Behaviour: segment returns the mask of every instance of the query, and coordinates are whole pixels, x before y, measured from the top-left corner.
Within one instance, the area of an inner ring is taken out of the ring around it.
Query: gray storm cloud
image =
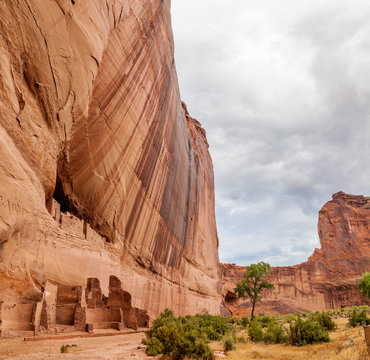
[[[176,61],[182,97],[187,104],[191,114],[200,121],[206,130],[214,163],[216,188],[216,212],[220,242],[220,259],[225,262],[235,262],[241,265],[264,260],[274,265],[291,265],[305,260],[319,244],[317,232],[317,213],[333,193],[341,190],[353,194],[370,194],[369,142],[370,124],[370,5],[363,1],[318,1],[302,2],[283,0],[259,1],[177,0],[172,2],[172,11]]]

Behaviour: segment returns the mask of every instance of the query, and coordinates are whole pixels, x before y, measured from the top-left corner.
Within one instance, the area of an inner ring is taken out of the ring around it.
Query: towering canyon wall
[[[72,318],[70,307],[90,305],[97,308],[101,302],[113,303],[118,290],[122,299],[130,297],[131,308],[146,310],[151,318],[168,306],[180,314],[208,311],[212,313],[219,312],[220,290],[218,267],[218,238],[215,224],[213,170],[205,134],[199,123],[190,117],[180,98],[175,68],[169,0],[2,0],[0,6],[0,296],[2,314],[8,316],[8,328],[16,327],[17,316],[21,316],[24,323],[34,322],[35,313],[48,320],[55,307]],[[22,309],[12,315],[12,308]]]
[[[323,310],[370,303],[359,291],[356,285],[362,274],[370,270],[370,197],[349,195],[342,192],[333,195],[333,199],[324,205],[319,214],[318,226],[321,248],[316,249],[307,261],[299,265],[286,267],[274,267],[269,279],[275,286],[277,290],[265,292],[263,302],[258,305],[257,312],[262,311],[272,313],[286,313]],[[224,288],[224,295],[229,309],[236,315],[250,314],[250,303],[238,300],[233,291],[235,284],[243,278],[247,268],[230,264],[222,264]]]

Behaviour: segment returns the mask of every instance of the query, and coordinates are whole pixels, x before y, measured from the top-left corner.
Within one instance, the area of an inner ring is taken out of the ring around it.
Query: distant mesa
[[[258,304],[257,312],[288,314],[286,313],[319,311],[344,307],[355,305],[370,304],[369,300],[361,294],[357,287],[357,283],[361,278],[362,274],[370,270],[370,197],[365,197],[361,195],[351,195],[343,192],[339,192],[333,195],[333,200],[327,202],[319,212],[318,229],[321,245],[321,249],[316,249],[306,262],[298,265],[285,267],[274,267],[269,280],[275,285],[276,290],[265,293],[262,303]],[[222,274],[223,290],[226,308],[234,315],[239,316],[250,315],[250,304],[239,300],[234,297],[233,289],[235,285],[244,275],[246,267],[229,264],[221,264]]]

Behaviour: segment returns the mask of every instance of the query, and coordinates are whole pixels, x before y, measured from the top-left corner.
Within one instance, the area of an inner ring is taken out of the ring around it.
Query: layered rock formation
[[[318,227],[321,249],[316,249],[307,262],[294,266],[273,268],[270,279],[277,289],[265,293],[262,303],[258,305],[257,312],[276,313],[286,313],[323,310],[362,304],[370,304],[369,300],[362,296],[356,285],[362,274],[370,270],[370,197],[350,195],[340,192],[333,195],[333,200],[325,204],[319,213]],[[236,315],[250,314],[250,303],[238,300],[233,291],[236,283],[242,279],[246,271],[246,267],[237,266],[233,264],[222,264],[224,288],[224,296],[229,309]]]
[[[96,302],[102,317],[96,321],[125,322],[125,314],[106,315],[102,306],[109,306],[112,278],[121,281],[120,290],[131,295],[121,296],[121,305],[114,304],[124,312],[126,304],[138,325],[141,320],[140,309],[147,311],[151,318],[168,306],[179,315],[205,311],[214,313],[219,311],[220,291],[218,268],[218,243],[214,212],[213,170],[204,131],[181,104],[174,62],[169,0],[49,0],[3,0],[0,5],[0,237],[0,297],[3,315],[2,332],[20,329],[47,328],[59,322],[73,323],[89,302],[88,294],[97,293],[104,303]],[[58,294],[69,288],[68,305]],[[98,281],[102,292],[90,290],[93,281]]]

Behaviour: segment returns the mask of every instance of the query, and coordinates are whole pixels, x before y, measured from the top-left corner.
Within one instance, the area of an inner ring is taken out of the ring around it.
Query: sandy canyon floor
[[[144,336],[144,331],[131,334],[125,334],[113,336],[61,339],[56,339],[37,341],[25,341],[22,339],[4,339],[0,341],[0,359],[3,360],[42,360],[50,359],[57,360],[61,359],[92,360],[100,360],[155,359],[146,355],[141,341]],[[61,349],[62,345],[70,345],[67,353],[61,353]]]

